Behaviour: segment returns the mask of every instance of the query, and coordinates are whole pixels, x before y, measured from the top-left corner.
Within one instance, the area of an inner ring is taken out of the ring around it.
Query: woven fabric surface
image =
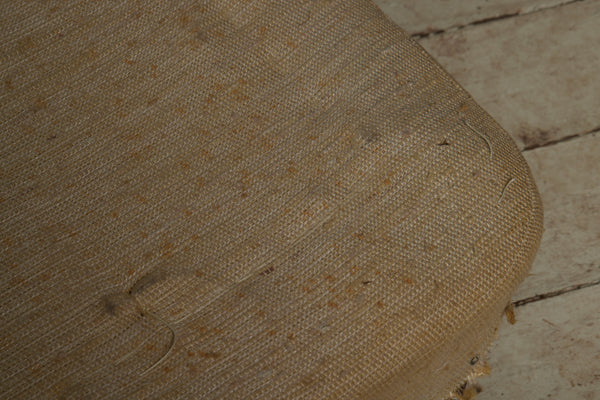
[[[541,204],[527,165],[512,140],[427,53],[368,0],[150,1],[3,1],[0,5],[0,287],[0,397],[8,399],[442,399],[472,371],[472,361],[486,350],[513,291],[528,272],[543,230]]]

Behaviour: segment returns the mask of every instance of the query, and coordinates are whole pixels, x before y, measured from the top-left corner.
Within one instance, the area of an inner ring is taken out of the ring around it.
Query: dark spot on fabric
[[[201,29],[197,28],[195,32],[195,39],[201,44],[205,44],[210,42],[211,40],[211,33],[210,29]]]
[[[152,286],[165,280],[167,276],[167,272],[161,269],[156,269],[144,275],[137,280],[133,285],[129,291],[129,294],[134,295],[141,293],[145,291]]]
[[[215,359],[221,357],[221,353],[220,352],[212,351],[202,352],[204,351],[199,351],[198,354],[202,357],[206,358]]]
[[[303,377],[300,382],[304,385],[307,386],[311,385],[312,384],[314,379],[312,375],[307,375]]]
[[[449,146],[450,144],[445,138],[442,142],[437,144],[439,146]]]
[[[102,300],[102,304],[104,308],[105,312],[113,316],[116,315],[116,310],[118,305],[114,302],[112,298],[105,296]]]
[[[116,316],[123,307],[126,302],[128,301],[127,296],[123,293],[115,293],[106,295],[101,298],[101,304],[104,311],[108,314],[112,316]]]
[[[370,144],[380,139],[381,135],[375,128],[371,127],[361,126],[358,131],[361,138],[368,144]]]
[[[260,273],[261,276],[265,276],[273,272],[274,271],[274,267],[273,266],[269,266],[269,267],[262,271]]]
[[[45,100],[41,98],[37,98],[32,105],[30,109],[34,113],[47,108],[47,104]]]

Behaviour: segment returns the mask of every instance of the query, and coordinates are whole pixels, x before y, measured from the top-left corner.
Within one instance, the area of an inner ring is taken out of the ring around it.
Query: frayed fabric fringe
[[[472,370],[464,381],[453,391],[449,395],[445,400],[474,400],[478,394],[482,392],[482,387],[475,380],[481,376],[490,375],[491,369],[485,360],[482,356],[476,356],[471,360]]]

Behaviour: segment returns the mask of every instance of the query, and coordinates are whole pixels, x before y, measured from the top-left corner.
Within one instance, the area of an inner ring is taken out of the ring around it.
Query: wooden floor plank
[[[588,0],[516,17],[485,23],[423,39],[421,43],[430,52],[517,141],[521,148],[530,148],[569,136],[600,129],[600,74],[597,69],[600,64],[600,0]]]
[[[531,168],[543,201],[545,230],[540,247],[532,268],[531,275],[527,277],[513,298],[520,299],[561,289],[574,284],[590,282],[600,279],[600,132],[562,143],[525,152],[524,154]]]
[[[505,322],[499,329],[499,337],[490,350],[488,361],[491,367],[491,375],[477,379],[483,389],[477,400],[525,399],[530,400],[555,399],[566,400],[600,400],[600,306],[600,286],[595,286],[526,305],[517,309],[517,324],[512,326]]]
[[[492,1],[482,0],[470,0],[447,2],[436,0],[375,0],[376,4],[392,19],[399,25],[412,34],[422,34],[450,29],[455,27],[467,25],[476,21],[481,21],[503,17],[504,16],[530,12],[534,10],[552,7],[566,2],[569,0],[496,0]]]

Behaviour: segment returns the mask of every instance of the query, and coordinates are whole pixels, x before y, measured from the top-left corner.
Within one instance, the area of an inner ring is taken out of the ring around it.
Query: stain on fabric
[[[160,269],[156,269],[144,275],[137,280],[133,285],[129,291],[129,294],[134,295],[141,293],[145,291],[152,286],[165,280],[167,276],[166,271]]]
[[[273,266],[269,266],[269,267],[265,269],[259,273],[261,276],[265,276],[268,275],[274,271],[274,267]]]
[[[101,305],[105,313],[106,313],[112,316],[117,316],[121,312],[125,305],[129,300],[125,294],[121,293],[115,293],[102,296],[101,301]]]
[[[368,144],[370,144],[379,140],[381,136],[381,134],[375,129],[371,127],[369,127],[361,126],[358,130],[358,132],[361,138]]]
[[[199,350],[198,355],[204,358],[215,359],[216,359],[222,356],[220,352],[212,351],[200,351]]]
[[[37,98],[32,105],[30,109],[34,113],[47,108],[47,104],[45,100],[41,98]]]

